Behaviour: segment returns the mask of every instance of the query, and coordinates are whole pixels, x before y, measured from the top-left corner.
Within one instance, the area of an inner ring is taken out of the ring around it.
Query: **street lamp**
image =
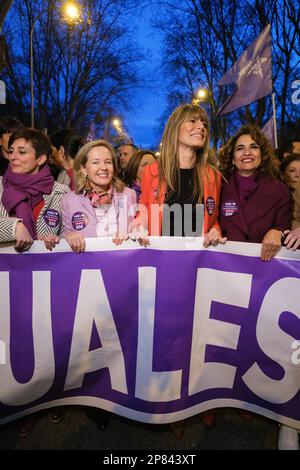
[[[115,127],[118,132],[121,132],[121,124],[119,119],[116,118],[112,120],[112,123],[114,127]]]
[[[82,21],[82,15],[80,6],[75,2],[73,1],[68,1],[63,4],[62,8],[63,16],[64,21],[68,22],[70,24],[76,24]]]
[[[132,140],[123,127],[122,124],[121,120],[119,118],[115,118],[111,121],[112,123],[112,124],[116,130],[119,137],[119,139],[121,139],[128,143],[132,142]]]
[[[119,135],[123,136],[128,137],[128,136],[124,129],[123,129],[121,120],[117,118],[115,118],[112,120],[112,124],[116,130]]]
[[[212,109],[212,111],[215,115],[216,111],[215,106],[213,99],[212,94],[210,90],[205,88],[201,88],[197,90],[196,97],[197,98],[193,99],[193,104],[197,104],[197,105],[201,102],[209,102]]]
[[[34,71],[33,48],[33,36],[34,28],[36,23],[47,10],[44,10],[38,14],[32,21],[30,27],[30,92],[31,114],[31,126],[33,129],[35,125],[34,110]],[[81,10],[79,5],[74,1],[67,1],[63,6],[63,13],[64,11],[63,20],[71,24],[74,24],[80,21],[81,17]]]

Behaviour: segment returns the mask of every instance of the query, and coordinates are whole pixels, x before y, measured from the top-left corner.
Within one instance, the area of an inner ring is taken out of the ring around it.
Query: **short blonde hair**
[[[113,148],[111,144],[102,139],[92,141],[85,144],[79,151],[76,156],[74,160],[74,164],[73,169],[74,173],[75,193],[78,194],[82,193],[85,189],[86,185],[86,178],[82,171],[82,167],[85,167],[86,163],[88,159],[88,154],[93,148],[98,147],[104,147],[109,150],[110,154],[111,154],[114,172],[112,183],[117,192],[123,192],[125,186],[123,182],[117,177],[118,171],[116,156]]]

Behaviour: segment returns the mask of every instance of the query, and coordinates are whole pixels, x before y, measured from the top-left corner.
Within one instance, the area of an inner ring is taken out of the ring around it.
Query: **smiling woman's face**
[[[88,158],[84,168],[82,168],[83,173],[86,173],[92,187],[96,190],[107,190],[113,178],[114,174],[113,158],[110,152],[106,147],[102,146],[98,146],[93,148],[88,152],[87,156]]]
[[[182,123],[179,129],[178,140],[178,144],[182,146],[189,147],[196,149],[202,148],[204,147],[207,135],[207,130],[205,121],[199,117],[194,116],[190,116],[187,120]]]
[[[260,146],[252,139],[251,135],[246,134],[239,137],[235,145],[233,157],[233,162],[239,174],[243,176],[251,176],[256,170],[260,165],[262,160]]]
[[[30,141],[26,141],[23,137],[15,140],[9,149],[9,158],[11,169],[13,173],[24,174],[36,174],[39,170],[41,165],[42,165],[46,162],[47,158],[45,155],[41,155],[40,157],[36,158],[36,152],[32,145]]]

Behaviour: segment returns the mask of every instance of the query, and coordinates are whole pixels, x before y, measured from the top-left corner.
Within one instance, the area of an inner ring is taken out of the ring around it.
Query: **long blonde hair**
[[[192,116],[203,121],[207,130],[207,134],[203,148],[200,148],[195,151],[196,157],[194,183],[194,188],[193,195],[201,204],[203,196],[203,179],[208,177],[207,172],[207,166],[210,165],[217,174],[218,170],[214,166],[210,158],[209,152],[210,129],[208,116],[205,110],[200,106],[192,104],[183,104],[175,109],[169,118],[164,130],[161,147],[161,155],[159,161],[159,184],[158,189],[160,194],[163,186],[166,183],[168,192],[172,192],[181,189],[175,186],[178,186],[180,168],[179,168],[178,145],[178,138],[180,126]]]
[[[82,167],[84,167],[88,159],[88,154],[93,148],[98,147],[104,147],[108,149],[111,154],[114,172],[112,180],[112,184],[117,192],[123,192],[125,186],[123,182],[117,177],[118,169],[117,162],[114,150],[111,144],[101,139],[86,143],[79,151],[76,156],[74,160],[74,167],[73,165],[75,188],[75,193],[78,194],[82,193],[85,189],[87,185],[87,180],[82,171]]]

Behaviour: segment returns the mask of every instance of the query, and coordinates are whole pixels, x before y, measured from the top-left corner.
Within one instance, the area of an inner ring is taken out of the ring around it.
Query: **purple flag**
[[[251,45],[240,57],[229,71],[227,71],[220,81],[218,86],[228,85],[234,83],[238,85],[232,95],[228,97],[219,110],[217,114],[222,115],[233,111],[239,107],[247,105],[259,99],[272,93],[273,86],[272,81],[271,36],[271,25],[269,24]]]
[[[274,149],[276,148],[275,133],[275,128],[274,117],[272,116],[267,122],[262,129],[262,131],[265,135],[270,141]]]

